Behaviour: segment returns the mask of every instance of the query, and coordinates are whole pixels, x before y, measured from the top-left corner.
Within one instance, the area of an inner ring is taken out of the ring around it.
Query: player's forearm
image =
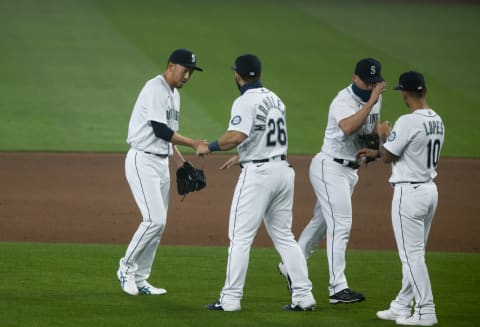
[[[165,124],[155,121],[151,121],[151,123],[155,136],[168,142],[170,142],[174,145],[180,145],[187,146],[191,147],[195,149],[194,144],[194,140],[188,137],[182,135],[174,131]]]
[[[382,146],[380,148],[380,158],[381,158],[383,162],[388,164],[392,162],[393,162],[399,158],[395,156],[385,149],[382,144]]]
[[[236,131],[228,131],[223,135],[216,141],[211,143],[211,146],[209,146],[210,151],[226,151],[230,150],[234,148],[244,141],[247,136],[244,134],[240,132]]]
[[[229,137],[221,137],[218,141],[220,149],[223,150],[227,151],[232,149],[239,145],[242,142],[238,139]]]
[[[188,137],[182,135],[176,132],[175,132],[172,137],[170,141],[172,144],[177,145],[187,146],[192,148],[195,149],[194,142],[194,140]]]
[[[365,123],[368,116],[373,108],[373,104],[367,102],[357,113],[341,120],[339,123],[339,127],[341,128],[345,135],[349,136],[353,134],[359,130]]]

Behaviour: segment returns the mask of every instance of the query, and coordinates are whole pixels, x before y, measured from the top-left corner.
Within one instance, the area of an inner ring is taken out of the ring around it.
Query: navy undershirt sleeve
[[[155,136],[164,140],[170,142],[174,134],[174,131],[164,124],[156,121],[151,121],[151,123]]]

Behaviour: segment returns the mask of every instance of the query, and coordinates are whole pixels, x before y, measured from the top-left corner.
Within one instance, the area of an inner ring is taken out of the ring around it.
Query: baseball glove
[[[362,143],[362,147],[365,148],[377,150],[379,150],[380,145],[380,141],[379,136],[377,133],[373,133],[371,134],[359,135],[360,140]]]
[[[177,191],[179,195],[185,195],[191,192],[198,191],[202,189],[206,186],[206,177],[203,170],[195,168],[189,161],[185,161],[182,166],[177,169],[176,174],[177,187]]]
[[[359,135],[360,140],[362,143],[362,147],[379,151],[380,147],[380,139],[378,134],[376,133],[372,133],[372,134]],[[365,160],[365,164],[367,164],[376,160],[376,158],[367,157]]]

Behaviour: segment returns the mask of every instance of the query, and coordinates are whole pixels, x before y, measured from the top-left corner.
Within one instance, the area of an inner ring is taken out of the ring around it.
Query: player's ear
[[[235,78],[236,82],[240,85],[243,85],[245,82],[241,76],[236,71],[235,73]]]
[[[173,72],[175,68],[175,65],[177,65],[171,62],[169,62],[167,66],[167,70],[171,72]]]

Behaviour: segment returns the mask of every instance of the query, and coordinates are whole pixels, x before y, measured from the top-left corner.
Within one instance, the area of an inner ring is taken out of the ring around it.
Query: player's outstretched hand
[[[363,148],[356,152],[356,159],[363,162],[364,161],[367,163],[371,161],[373,161],[377,158],[379,154],[379,150],[371,149],[367,148]]]
[[[196,153],[198,156],[202,156],[210,153],[210,151],[208,147],[208,142],[205,141],[205,142],[199,144],[196,148]]]
[[[208,141],[206,140],[192,140],[192,148],[195,150],[197,150],[200,145],[207,145],[208,148]]]
[[[237,164],[239,164],[240,160],[239,162],[240,159],[238,155],[232,157],[223,164],[220,168],[220,170],[228,169],[229,168]]]

